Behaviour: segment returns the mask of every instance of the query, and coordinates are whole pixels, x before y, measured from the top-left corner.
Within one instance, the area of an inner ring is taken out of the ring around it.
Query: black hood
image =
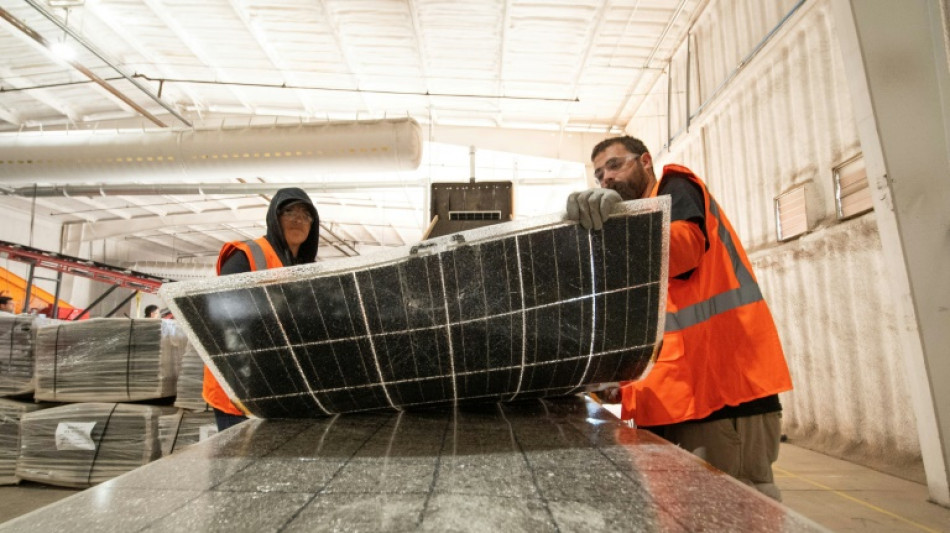
[[[277,191],[270,203],[266,218],[267,229],[266,238],[278,254],[285,266],[314,262],[316,257],[319,238],[319,216],[316,208],[305,191],[299,188],[284,188]],[[297,201],[305,203],[309,208],[313,217],[313,221],[306,241],[300,245],[297,257],[293,258],[285,239],[278,218],[278,210],[286,204]]]

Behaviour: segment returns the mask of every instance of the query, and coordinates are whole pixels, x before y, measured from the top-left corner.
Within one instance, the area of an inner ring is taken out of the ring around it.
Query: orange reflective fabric
[[[248,242],[227,242],[220,251],[217,263],[217,271],[219,275],[224,262],[235,252],[242,251],[248,258],[252,271],[282,267],[283,265],[279,257],[266,238],[262,237]],[[205,366],[204,371],[202,396],[207,403],[218,410],[235,415],[245,415],[243,411],[232,403],[227,395],[207,366]],[[257,264],[263,255],[264,264]]]
[[[696,268],[705,250],[705,243],[706,239],[698,225],[684,220],[671,222],[670,229],[669,277],[680,275]]]
[[[677,165],[666,165],[663,178],[672,173],[686,176],[700,187],[704,195],[706,231],[710,245],[688,280],[669,279],[666,328],[661,350],[650,372],[641,380],[622,384],[622,418],[632,418],[640,426],[655,426],[700,419],[727,405],[732,406],[792,389],[791,380],[773,318],[759,291],[750,263],[731,225],[707,190],[703,182],[688,169]],[[662,177],[650,195],[656,197]]]

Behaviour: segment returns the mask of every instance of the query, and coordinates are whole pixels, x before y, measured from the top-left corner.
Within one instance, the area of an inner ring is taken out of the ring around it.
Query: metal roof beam
[[[185,47],[200,61],[212,71],[219,80],[227,80],[231,78],[227,72],[216,66],[219,62],[208,56],[200,42],[180,24],[178,20],[169,13],[167,8],[160,0],[141,0],[169,29],[170,33],[180,40]],[[234,87],[229,86],[228,89],[243,106],[250,110],[255,109],[245,94]]]
[[[102,61],[154,101],[160,105],[188,127],[193,125],[172,107],[131,76],[127,74],[117,65],[83,37],[43,7],[35,0],[23,0]],[[74,68],[78,70],[121,100],[127,105],[154,123],[162,127],[167,127],[164,123],[110,84],[76,61],[66,61]],[[44,38],[34,31],[24,26],[19,29],[49,49],[49,45]]]

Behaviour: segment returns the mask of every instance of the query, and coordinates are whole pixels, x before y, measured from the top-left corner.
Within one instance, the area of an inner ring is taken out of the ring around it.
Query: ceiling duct
[[[39,197],[118,196],[191,195],[231,195],[274,194],[279,188],[296,187],[312,193],[353,192],[359,190],[401,189],[422,186],[427,183],[419,179],[408,180],[331,182],[331,183],[312,181],[284,182],[214,183],[210,182],[198,183],[185,183],[178,181],[145,183],[75,184],[36,186],[0,187],[0,195],[13,195],[25,197]]]
[[[0,134],[0,181],[5,185],[25,185],[40,182],[88,182],[91,178],[100,183],[167,181],[232,180],[239,177],[275,177],[312,180],[316,174],[331,172],[363,172],[413,170],[419,166],[422,153],[422,133],[419,124],[411,118],[366,121],[336,122],[210,130],[114,132],[88,131],[44,132],[22,132],[14,134]]]

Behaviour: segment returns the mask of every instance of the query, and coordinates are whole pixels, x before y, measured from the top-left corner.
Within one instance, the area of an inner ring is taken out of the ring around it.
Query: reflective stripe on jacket
[[[791,380],[773,319],[760,291],[749,261],[731,225],[701,180],[688,169],[677,165],[666,165],[663,178],[672,173],[686,177],[698,185],[704,195],[706,232],[709,245],[689,279],[670,278],[662,349],[646,378],[622,384],[622,418],[632,418],[639,426],[654,426],[701,419],[726,406],[733,406],[792,389]],[[649,196],[656,197],[662,177]]]
[[[247,257],[252,271],[283,267],[283,265],[279,257],[266,238],[261,237],[252,241],[226,243],[220,251],[216,268],[219,275],[222,267],[226,260],[233,254],[239,251],[243,252]],[[203,381],[202,396],[207,403],[218,410],[235,415],[245,415],[243,411],[232,402],[207,366],[205,366]]]

